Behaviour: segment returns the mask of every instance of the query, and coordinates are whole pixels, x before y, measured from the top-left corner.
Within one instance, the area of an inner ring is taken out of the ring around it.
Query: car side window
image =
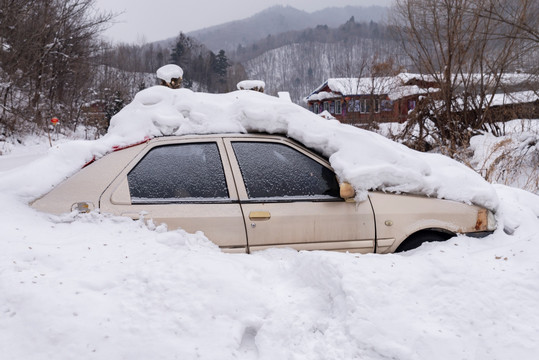
[[[213,143],[195,143],[159,146],[151,149],[127,175],[132,204],[143,203],[154,203],[192,201],[212,201],[229,198],[224,172],[217,144]]]
[[[334,173],[328,168],[302,153],[284,144],[265,142],[231,142],[236,156],[244,182],[249,199],[267,198],[316,200],[314,199],[339,200],[339,187]]]

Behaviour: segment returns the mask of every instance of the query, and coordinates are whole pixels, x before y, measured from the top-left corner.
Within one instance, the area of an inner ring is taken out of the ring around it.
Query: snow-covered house
[[[489,109],[485,115],[488,122],[502,122],[515,119],[539,119],[539,95],[537,91],[529,90],[504,93],[492,94],[487,94],[482,105],[484,111],[488,102]],[[457,103],[455,112],[460,115],[463,115],[462,106],[463,100],[459,98],[459,102]],[[480,104],[480,100],[478,97],[475,101],[476,104]]]
[[[434,81],[430,81],[420,74],[401,73],[395,76],[389,77],[339,78],[331,78],[326,81],[305,98],[311,111],[318,114],[327,111],[340,121],[347,124],[362,125],[377,122],[401,122],[405,121],[410,111],[414,109],[420,96],[424,96],[439,91],[434,87]]]

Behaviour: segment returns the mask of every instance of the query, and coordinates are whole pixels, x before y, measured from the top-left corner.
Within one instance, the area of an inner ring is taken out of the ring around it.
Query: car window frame
[[[229,163],[235,179],[237,178],[236,185],[240,203],[281,203],[304,202],[344,202],[345,200],[339,197],[319,197],[315,196],[303,197],[283,197],[261,198],[249,198],[239,164],[233,148],[233,142],[260,142],[275,143],[290,147],[295,150],[318,163],[322,166],[328,169],[334,174],[338,184],[338,180],[334,170],[330,165],[328,161],[309,149],[294,141],[289,141],[287,138],[274,136],[232,136],[223,138],[225,147],[229,158]]]
[[[155,138],[149,141],[147,146],[138,153],[125,167],[118,175],[114,181],[103,192],[102,196],[109,192],[112,199],[117,191],[123,193],[123,201],[117,202],[111,199],[112,204],[138,206],[170,204],[219,204],[238,203],[239,199],[233,173],[228,158],[227,152],[223,140],[220,136],[215,136],[199,135],[199,136]],[[153,201],[133,203],[129,189],[127,176],[136,165],[152,150],[157,147],[173,145],[190,144],[194,143],[215,143],[217,146],[222,165],[229,197],[221,199],[215,198],[202,199],[198,200],[191,199],[183,200],[179,199],[170,201]],[[126,190],[130,200],[126,200]]]

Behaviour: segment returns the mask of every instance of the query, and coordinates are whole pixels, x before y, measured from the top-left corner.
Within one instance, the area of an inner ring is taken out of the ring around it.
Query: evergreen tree
[[[213,67],[214,72],[222,78],[226,77],[228,67],[230,67],[230,65],[226,56],[224,50],[220,50],[216,56],[215,55],[214,69]]]

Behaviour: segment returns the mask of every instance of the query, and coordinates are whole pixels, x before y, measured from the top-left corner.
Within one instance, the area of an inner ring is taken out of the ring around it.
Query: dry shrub
[[[475,146],[475,151],[473,159],[468,164],[481,174],[484,178],[490,182],[513,186],[535,193],[539,193],[539,134],[528,132],[522,132],[496,138],[490,139],[490,144],[487,144],[484,155],[479,154],[479,148]]]

